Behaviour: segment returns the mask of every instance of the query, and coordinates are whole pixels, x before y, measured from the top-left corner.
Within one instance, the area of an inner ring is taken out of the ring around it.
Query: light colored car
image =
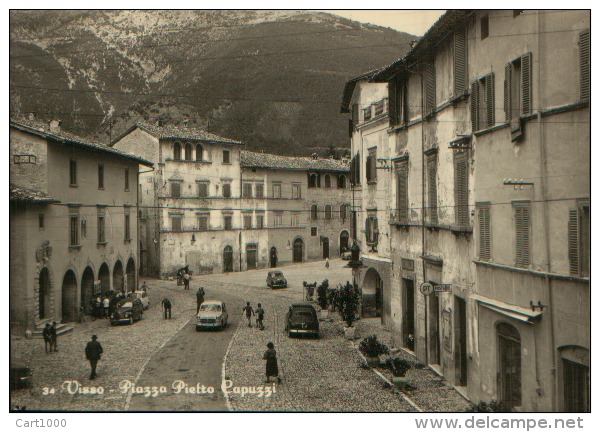
[[[209,300],[202,303],[199,311],[197,315],[196,329],[197,331],[210,328],[218,328],[222,329],[226,327],[228,320],[228,314],[226,306],[224,302],[216,300]]]
[[[132,293],[132,296],[141,300],[144,309],[148,309],[150,304],[149,298],[147,292],[142,290],[137,290]]]

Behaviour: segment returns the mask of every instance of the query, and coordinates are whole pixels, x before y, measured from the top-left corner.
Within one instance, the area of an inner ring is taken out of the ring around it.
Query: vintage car
[[[143,305],[141,299],[131,297],[120,300],[117,304],[114,311],[110,316],[111,325],[115,325],[121,323],[127,323],[131,324],[135,321],[141,320],[143,313]]]
[[[341,259],[344,260],[351,260],[352,256],[352,255],[351,251],[348,250],[341,253]]]
[[[10,361],[10,388],[11,390],[29,386],[32,384],[32,371],[22,359],[17,357],[11,356]]]
[[[266,281],[267,285],[272,288],[287,288],[287,281],[282,271],[278,270],[272,270],[268,272]]]
[[[295,303],[290,306],[286,315],[286,321],[285,330],[290,338],[295,335],[310,335],[319,338],[319,322],[316,310],[312,304],[306,303]]]
[[[144,309],[148,309],[150,304],[149,298],[147,292],[142,290],[137,290],[132,293],[132,297],[140,299],[142,303]]]
[[[224,302],[216,300],[210,300],[202,303],[199,311],[197,315],[196,330],[197,331],[210,328],[217,328],[222,329],[226,327],[228,320],[228,313]]]

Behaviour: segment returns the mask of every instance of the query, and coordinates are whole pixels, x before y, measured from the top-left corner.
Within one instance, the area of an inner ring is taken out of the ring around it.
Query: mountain
[[[348,147],[347,116],[339,113],[343,87],[347,79],[390,63],[404,55],[415,36],[390,29],[356,22],[326,13],[305,11],[83,11],[14,11],[10,12],[10,113],[25,115],[32,111],[41,119],[61,118],[65,129],[106,142],[120,134],[137,120],[179,123],[186,119],[222,136],[243,141],[248,150],[263,150],[274,153],[302,155],[332,147]]]

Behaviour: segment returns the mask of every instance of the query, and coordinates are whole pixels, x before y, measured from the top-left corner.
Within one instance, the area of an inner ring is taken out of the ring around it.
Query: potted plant
[[[392,383],[399,389],[404,389],[409,381],[405,377],[406,372],[411,368],[411,364],[406,360],[400,357],[389,357],[386,361],[386,365],[392,374]]]
[[[379,341],[376,335],[371,335],[361,341],[359,345],[359,351],[366,357],[368,366],[373,368],[379,366],[380,361],[379,356],[383,354],[389,354],[389,350],[387,346]]]
[[[339,313],[346,326],[344,330],[346,338],[350,340],[355,338],[355,328],[353,324],[355,320],[355,315],[360,305],[360,291],[349,282],[344,285],[339,285],[334,295],[331,296],[333,301],[331,304]]]
[[[321,309],[321,319],[329,319],[328,302],[328,296],[329,284],[327,278],[317,287],[317,300],[319,305]]]

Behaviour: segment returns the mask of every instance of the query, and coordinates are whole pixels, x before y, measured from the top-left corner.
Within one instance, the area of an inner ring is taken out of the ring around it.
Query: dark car
[[[319,338],[319,322],[316,310],[311,304],[305,303],[295,303],[290,306],[288,311],[286,314],[286,323],[285,330],[291,338],[292,335],[310,335]]]
[[[143,305],[141,300],[137,298],[130,298],[121,299],[116,306],[115,311],[111,315],[111,325],[115,325],[121,323],[126,323],[133,324],[134,321],[142,320],[143,310]]]
[[[26,364],[23,360],[16,358],[11,357],[10,362],[10,389],[15,389],[24,387],[32,385],[32,371]]]
[[[287,288],[287,281],[282,272],[278,270],[273,270],[268,272],[267,280],[266,281],[268,286],[272,288]]]

